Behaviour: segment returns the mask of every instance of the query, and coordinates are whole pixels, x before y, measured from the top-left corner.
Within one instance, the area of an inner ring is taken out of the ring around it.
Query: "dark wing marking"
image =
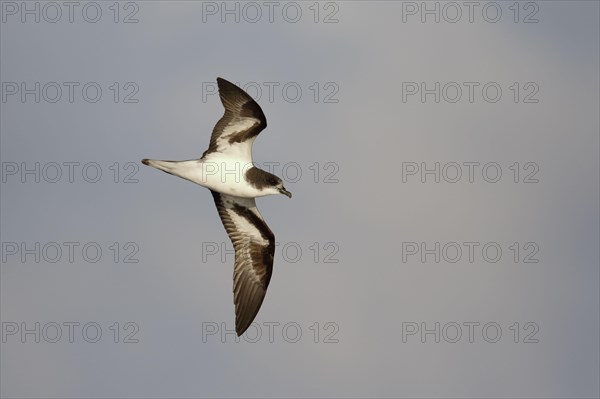
[[[267,125],[266,117],[258,104],[245,92],[237,86],[221,78],[217,78],[220,98],[225,109],[225,113],[215,126],[212,133],[209,148],[204,152],[203,157],[213,152],[226,152],[228,147],[236,143],[243,143],[249,140],[248,145],[251,147],[253,140]]]
[[[262,304],[272,273],[275,245],[274,235],[262,218],[256,207],[255,199],[238,197],[222,194],[211,190],[218,211],[223,224],[233,244],[235,252],[234,283],[233,287],[236,319],[236,331],[238,336],[244,333],[256,316]]]

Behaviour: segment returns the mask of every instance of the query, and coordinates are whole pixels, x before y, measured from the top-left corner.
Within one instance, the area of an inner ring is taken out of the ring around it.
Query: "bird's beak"
[[[290,198],[292,197],[292,193],[286,190],[285,188],[281,188],[279,191],[280,193],[285,195],[289,197]]]

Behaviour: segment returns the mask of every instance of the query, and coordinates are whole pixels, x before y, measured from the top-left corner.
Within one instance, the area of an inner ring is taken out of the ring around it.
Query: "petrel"
[[[235,261],[233,277],[233,287],[236,321],[236,332],[238,336],[244,333],[256,316],[264,299],[271,278],[275,248],[275,239],[273,233],[263,219],[257,208],[255,198],[275,194],[283,194],[291,198],[292,194],[286,190],[280,178],[254,166],[252,159],[252,146],[257,136],[267,125],[266,117],[258,104],[242,89],[222,78],[217,78],[220,98],[225,110],[224,114],[214,127],[208,148],[199,159],[179,161],[172,161],[143,159],[142,163],[195,183],[210,190],[222,222],[235,250]]]

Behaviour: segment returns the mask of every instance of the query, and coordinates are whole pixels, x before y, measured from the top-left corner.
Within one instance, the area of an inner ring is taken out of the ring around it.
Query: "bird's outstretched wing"
[[[212,153],[216,152],[230,154],[243,161],[252,162],[251,155],[252,145],[256,137],[267,125],[266,117],[258,104],[244,91],[236,85],[221,78],[217,78],[219,93],[225,112],[222,118],[218,121],[213,130],[210,141],[209,147],[204,153],[202,157],[203,158]]]
[[[271,277],[275,248],[275,240],[274,235],[261,216],[256,206],[255,198],[242,198],[219,193],[211,190],[219,214],[223,224],[233,244],[235,253],[234,282],[233,286],[236,320],[236,332],[238,336],[244,333],[253,321],[261,306]]]

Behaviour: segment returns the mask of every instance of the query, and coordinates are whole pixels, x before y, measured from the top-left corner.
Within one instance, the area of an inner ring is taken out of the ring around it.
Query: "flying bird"
[[[222,78],[217,78],[220,98],[225,110],[224,114],[214,127],[208,148],[199,159],[179,161],[172,161],[143,159],[142,163],[207,188],[211,191],[218,213],[235,250],[235,260],[233,278],[233,287],[236,321],[236,332],[238,336],[244,333],[256,316],[263,302],[272,274],[275,246],[274,234],[263,219],[256,205],[255,198],[275,194],[283,194],[291,198],[292,194],[286,190],[281,179],[272,174],[255,167],[252,161],[252,146],[259,133],[267,127],[266,118],[260,106],[242,89]]]

